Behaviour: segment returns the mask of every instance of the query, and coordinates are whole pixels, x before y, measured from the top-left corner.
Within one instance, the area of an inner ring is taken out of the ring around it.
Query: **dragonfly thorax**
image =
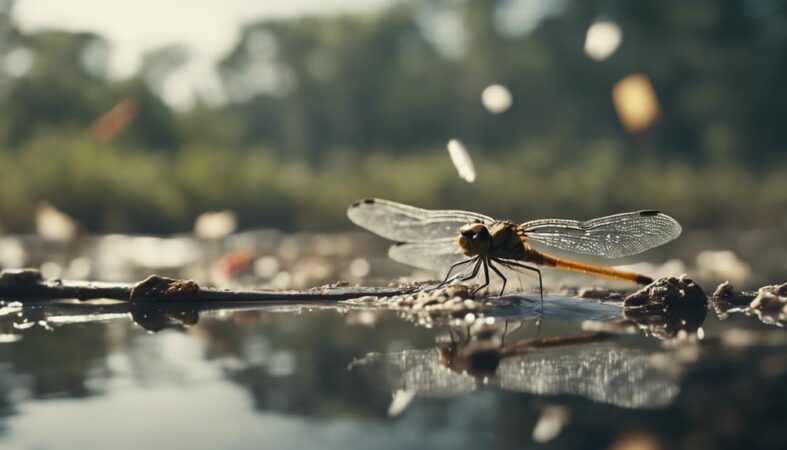
[[[496,222],[488,226],[481,223],[471,223],[464,226],[459,230],[458,244],[462,252],[467,256],[485,256],[508,259],[523,259],[525,251],[524,245],[515,225],[508,222]]]

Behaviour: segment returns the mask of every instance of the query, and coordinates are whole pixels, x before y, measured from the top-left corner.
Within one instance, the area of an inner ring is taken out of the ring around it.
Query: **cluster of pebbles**
[[[455,284],[448,286],[430,289],[422,289],[407,295],[397,296],[383,300],[383,304],[391,309],[408,313],[425,321],[429,321],[439,318],[464,318],[470,315],[477,316],[492,304],[486,299],[475,299],[469,286],[461,284]]]

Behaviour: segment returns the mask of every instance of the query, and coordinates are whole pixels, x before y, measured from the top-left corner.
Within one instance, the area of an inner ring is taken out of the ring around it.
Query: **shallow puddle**
[[[380,311],[374,307],[349,303],[312,305],[279,304],[262,307],[250,305],[145,307],[132,310],[121,302],[98,307],[73,302],[24,307],[7,301],[0,312],[3,343],[0,348],[0,446],[18,448],[342,448],[517,448],[541,446],[556,448],[652,445],[644,448],[778,447],[785,443],[787,380],[787,334],[782,327],[762,324],[756,317],[733,313],[722,322],[711,308],[700,323],[681,320],[689,331],[675,331],[671,340],[645,326],[622,321],[620,304],[567,297],[547,297],[545,303],[508,296],[488,310],[460,318],[425,322],[400,311]]]

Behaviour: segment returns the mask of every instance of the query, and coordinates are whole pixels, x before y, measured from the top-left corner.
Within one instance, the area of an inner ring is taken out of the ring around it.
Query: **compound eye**
[[[486,231],[486,227],[482,224],[474,224],[470,226],[471,231],[472,229],[473,234],[477,234],[475,235],[481,234]]]
[[[465,237],[470,238],[472,238],[475,234],[475,232],[473,231],[471,226],[468,225],[464,226],[460,229],[460,234]]]
[[[474,223],[463,226],[460,230],[461,235],[467,238],[476,239],[481,236],[488,235],[488,231],[485,225],[481,224]]]

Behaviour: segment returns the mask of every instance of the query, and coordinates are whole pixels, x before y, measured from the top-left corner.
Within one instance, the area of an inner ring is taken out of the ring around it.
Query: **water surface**
[[[6,302],[0,314],[3,343],[0,347],[0,445],[4,448],[185,448],[476,448],[493,445],[502,448],[603,448],[645,442],[659,448],[700,448],[779,447],[785,443],[787,384],[787,335],[780,326],[764,325],[757,318],[735,313],[721,322],[711,308],[701,319],[655,338],[653,330],[617,327],[622,312],[618,305],[565,297],[548,297],[542,311],[535,302],[511,299],[507,307],[470,317],[421,325],[404,313],[347,305],[232,305],[223,309],[191,305],[129,309],[124,303],[96,308],[77,303],[27,306]]]

